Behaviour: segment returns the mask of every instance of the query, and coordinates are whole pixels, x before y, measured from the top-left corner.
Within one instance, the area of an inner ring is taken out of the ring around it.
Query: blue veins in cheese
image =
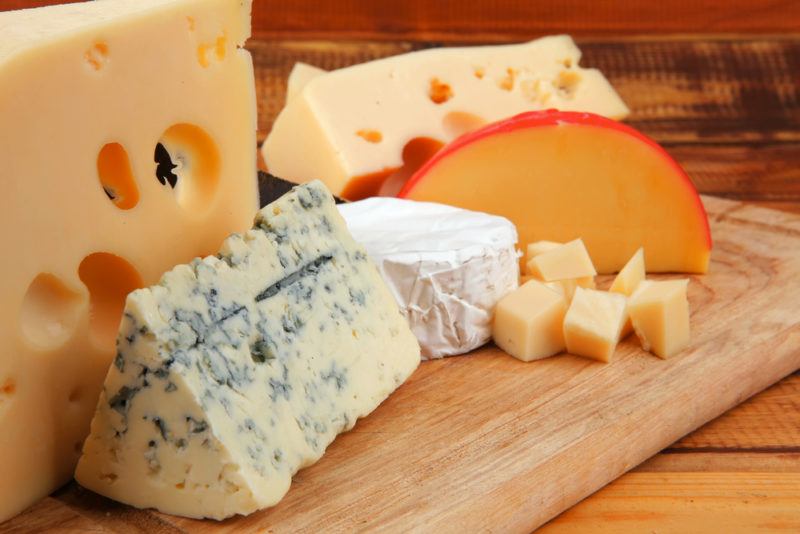
[[[411,374],[420,361],[420,348],[387,288],[361,246],[352,239],[326,188],[319,181],[299,187],[258,212],[253,229],[227,238],[219,254],[179,266],[164,275],[159,285],[133,292],[128,297],[118,339],[118,352],[108,374],[75,476],[80,484],[98,493],[132,505],[190,517],[222,519],[235,514],[245,514],[276,504],[285,494],[295,471],[318,460],[336,435],[353,427],[357,419],[370,413]]]

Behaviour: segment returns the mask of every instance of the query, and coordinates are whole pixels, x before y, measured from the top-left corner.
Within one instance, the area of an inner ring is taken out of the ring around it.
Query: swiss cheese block
[[[633,327],[642,344],[643,348],[664,359],[673,356],[688,346],[690,339],[690,316],[687,295],[688,279],[661,281],[642,281],[629,300],[629,311]]]
[[[374,61],[321,74],[301,66],[295,72],[289,88],[291,96],[278,117],[262,148],[265,163],[272,173],[299,182],[321,177],[335,194],[352,200],[383,193],[396,193],[405,179],[442,145],[477,127],[524,111],[551,108],[588,111],[615,118],[627,116],[628,109],[599,70],[579,68],[580,51],[569,36],[561,35],[515,45],[430,49]]]
[[[573,299],[564,319],[563,327],[567,352],[605,362],[609,362],[612,358],[627,316],[626,311],[626,298],[620,294],[581,288],[575,290]]]
[[[108,0],[0,13],[0,191],[4,203],[0,215],[4,250],[14,258],[5,264],[0,282],[0,388],[0,521],[7,519],[71,478],[107,370],[115,352],[115,339],[126,295],[132,289],[156,282],[164,271],[180,262],[215,251],[230,232],[247,229],[258,206],[255,173],[256,114],[251,57],[242,47],[249,34],[250,1],[220,0]]]
[[[420,362],[420,348],[381,277],[363,249],[351,238],[330,194],[319,181],[297,188],[259,212],[252,230],[227,238],[219,254],[173,268],[157,286],[133,292],[128,298],[118,340],[118,353],[108,374],[75,476],[80,484],[103,495],[139,507],[150,507],[173,514],[221,519],[236,514],[246,514],[277,503],[288,490],[293,473],[319,459],[336,435],[353,427],[359,417],[367,415],[410,375]]]
[[[532,280],[505,296],[496,306],[493,328],[493,339],[498,346],[512,356],[523,361],[530,361],[545,358],[563,351],[565,347],[563,331],[562,327],[567,305],[563,295],[547,287],[539,281]]]

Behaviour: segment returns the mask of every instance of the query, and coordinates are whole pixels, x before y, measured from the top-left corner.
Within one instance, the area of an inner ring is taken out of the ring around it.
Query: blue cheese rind
[[[218,256],[198,259],[167,272],[157,286],[132,292],[128,298],[118,340],[118,354],[110,368],[75,478],[90,490],[132,505],[184,516],[221,519],[236,514],[246,514],[275,504],[285,495],[295,471],[318,460],[338,433],[351,429],[358,418],[368,414],[406,379],[420,362],[420,348],[392,297],[364,250],[350,237],[328,191],[318,181],[299,187],[259,212],[253,230],[227,238]]]

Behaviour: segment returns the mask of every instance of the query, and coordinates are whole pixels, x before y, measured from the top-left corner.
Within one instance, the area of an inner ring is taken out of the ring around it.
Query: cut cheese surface
[[[277,504],[288,489],[294,472],[318,460],[337,434],[353,427],[359,417],[367,415],[410,375],[420,362],[420,348],[389,291],[363,248],[351,238],[329,192],[318,181],[299,187],[260,211],[252,230],[227,238],[219,254],[178,266],[164,276],[159,285],[134,292],[128,298],[118,340],[118,354],[108,374],[75,477],[80,484],[103,495],[141,508],[151,507],[172,514],[220,519]]]
[[[557,248],[564,244],[556,242],[545,240],[541,240],[527,245],[527,258],[529,259],[537,255]]]
[[[249,53],[241,48],[249,35],[250,2],[219,0],[108,0],[0,13],[0,186],[5,203],[0,215],[4,251],[15,251],[0,280],[0,384],[12,384],[0,407],[0,521],[9,518],[71,478],[108,367],[114,355],[114,342],[127,292],[157,281],[164,271],[180,262],[215,251],[230,232],[247,229],[258,206],[255,172],[256,115],[252,63]]]
[[[567,243],[557,246],[533,256],[527,263],[527,273],[547,282],[562,280],[593,278],[597,273],[584,244],[580,238]]]
[[[307,83],[318,76],[328,71],[302,62],[296,62],[292,69],[287,80],[286,102],[291,101],[296,95],[300,93]]]
[[[631,258],[617,275],[611,285],[609,291],[623,294],[627,296],[631,296],[637,288],[641,282],[645,280],[646,273],[645,268],[644,252],[641,247]],[[633,331],[632,323],[629,315],[626,321],[621,334],[621,338],[625,337]]]
[[[547,286],[561,293],[569,304],[572,300],[577,287],[592,289],[596,289],[596,283],[593,276],[579,278],[565,279],[547,282],[543,283]]]
[[[597,271],[604,274],[618,272],[640,246],[646,250],[646,267],[649,272],[706,272],[709,263],[711,240],[707,216],[692,182],[675,161],[653,141],[627,126],[592,114],[547,111],[526,113],[488,126],[458,139],[443,149],[411,178],[399,195],[404,198],[442,203],[504,216],[517,226],[521,244],[544,239],[563,242],[582,237]]]
[[[688,278],[664,281],[643,281],[629,299],[629,311],[632,323],[644,349],[651,352],[664,359],[674,356],[690,344],[690,316],[687,296]]]
[[[564,350],[565,346],[562,326],[567,307],[564,296],[535,279],[526,283],[500,300],[496,308],[493,329],[493,338],[496,344],[507,353],[523,361],[530,361],[545,358],[556,354]]]
[[[626,318],[626,298],[620,294],[581,288],[577,288],[569,308],[564,319],[563,328],[567,352],[605,362],[610,362],[612,358]]]
[[[442,145],[482,125],[529,110],[553,108],[588,111],[615,118],[627,116],[627,108],[599,70],[579,68],[580,51],[569,36],[561,35],[515,45],[429,49],[369,62],[321,74],[301,66],[294,73],[289,88],[292,95],[278,117],[262,148],[264,160],[271,172],[287,179],[300,182],[321,178],[335,194],[352,200],[376,195],[395,172],[407,177]],[[396,193],[402,185],[400,181],[390,193]],[[415,147],[414,143],[426,145],[425,149]]]

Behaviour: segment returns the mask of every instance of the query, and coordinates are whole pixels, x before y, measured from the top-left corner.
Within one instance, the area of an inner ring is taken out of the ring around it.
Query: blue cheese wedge
[[[246,514],[275,504],[285,495],[295,471],[318,460],[336,435],[353,427],[357,419],[370,413],[411,374],[420,361],[420,347],[372,262],[349,234],[329,192],[320,182],[299,186],[258,213],[252,230],[228,237],[217,256],[194,260],[165,274],[159,285],[133,292],[128,297],[117,343],[118,353],[108,374],[76,473],[77,482],[95,492],[132,505],[190,517],[223,519],[235,514]]]

